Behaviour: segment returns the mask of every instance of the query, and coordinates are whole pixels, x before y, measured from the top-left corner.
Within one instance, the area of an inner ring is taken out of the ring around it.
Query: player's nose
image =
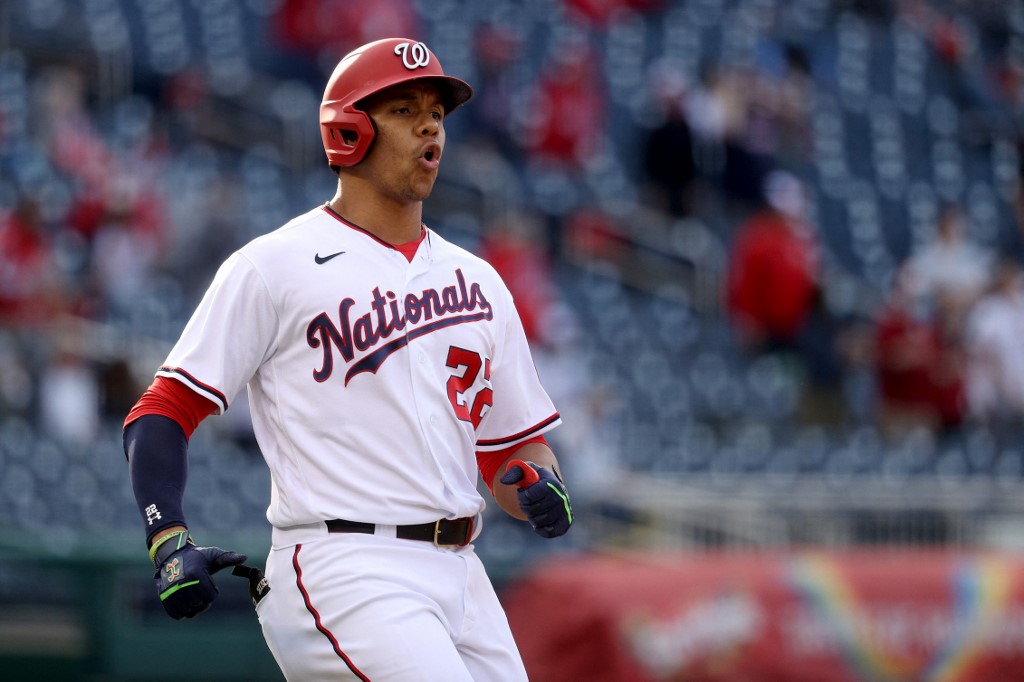
[[[436,136],[440,130],[440,121],[429,114],[424,119],[420,125],[420,134],[424,136]]]

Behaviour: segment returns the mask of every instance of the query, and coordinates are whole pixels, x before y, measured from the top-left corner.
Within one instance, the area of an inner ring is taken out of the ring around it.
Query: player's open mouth
[[[441,155],[440,145],[432,144],[426,147],[419,158],[420,164],[429,169],[433,170],[438,168]]]

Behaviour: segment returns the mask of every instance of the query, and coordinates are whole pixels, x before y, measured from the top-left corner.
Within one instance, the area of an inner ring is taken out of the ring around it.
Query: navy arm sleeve
[[[188,440],[182,427],[172,419],[158,415],[144,415],[129,424],[123,431],[124,450],[128,460],[131,483],[138,506],[144,520],[147,542],[160,530],[176,525],[185,525],[182,503],[187,476],[187,452]]]

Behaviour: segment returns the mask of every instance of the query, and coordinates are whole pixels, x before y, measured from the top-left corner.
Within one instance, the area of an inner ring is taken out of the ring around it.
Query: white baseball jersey
[[[411,263],[402,253],[322,206],[245,245],[224,263],[158,375],[177,379],[226,410],[232,397],[247,384],[255,435],[271,472],[272,488],[267,518],[278,528],[338,518],[382,524],[412,524],[476,515],[485,505],[477,490],[476,451],[503,449],[543,433],[560,424],[560,417],[540,383],[512,297],[492,266],[428,230]]]

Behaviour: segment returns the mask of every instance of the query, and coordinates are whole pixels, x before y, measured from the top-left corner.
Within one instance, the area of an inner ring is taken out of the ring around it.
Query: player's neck
[[[349,188],[342,194],[341,187],[329,203],[330,208],[348,221],[364,229],[383,241],[395,245],[407,243],[418,239],[421,233],[422,217],[422,202],[403,203],[392,201],[378,194],[365,194],[354,192]]]

